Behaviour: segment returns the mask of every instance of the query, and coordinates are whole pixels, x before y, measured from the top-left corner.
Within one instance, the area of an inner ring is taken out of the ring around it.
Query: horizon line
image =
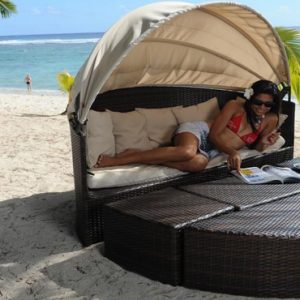
[[[0,37],[6,37],[23,36],[35,36],[52,35],[59,35],[76,34],[98,34],[105,33],[105,31],[95,31],[91,32],[72,32],[56,33],[46,33],[30,34],[14,34],[4,35],[0,35]]]
[[[54,33],[41,33],[23,34],[12,34],[4,35],[0,34],[0,37],[5,37],[22,36],[33,36],[50,35],[59,35],[76,34],[93,34],[104,33],[107,31],[93,31],[89,32],[72,32]],[[274,28],[278,27],[289,28],[300,29],[300,25],[294,25],[292,26],[273,26]]]

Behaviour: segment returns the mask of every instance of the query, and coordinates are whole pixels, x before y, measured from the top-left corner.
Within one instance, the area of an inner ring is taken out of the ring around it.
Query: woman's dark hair
[[[272,107],[270,111],[278,115],[278,119],[281,106],[281,99],[279,90],[276,84],[270,81],[266,80],[259,80],[252,84],[251,88],[253,89],[253,94],[250,98],[250,99],[245,102],[245,110],[247,115],[247,119],[251,126],[254,132],[255,131],[257,130],[256,125],[258,121],[257,117],[253,111],[251,107],[252,103],[252,101],[257,95],[262,93],[271,95],[273,98],[273,102],[276,103]]]

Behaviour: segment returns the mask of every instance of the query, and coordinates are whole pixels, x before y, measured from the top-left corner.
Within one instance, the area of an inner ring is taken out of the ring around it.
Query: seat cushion
[[[87,175],[87,183],[89,188],[93,189],[113,187],[118,187],[131,185],[152,182],[150,181],[166,179],[186,174],[188,172],[183,172],[176,169],[158,165],[132,164],[132,165],[94,169],[89,169]],[[227,163],[227,154],[221,154],[209,161],[206,169],[215,167]],[[239,152],[242,159],[259,155],[262,153],[256,150],[251,150],[247,148],[242,148]],[[276,144],[272,145],[272,149],[266,149],[265,152],[270,152],[278,150],[285,142],[283,138],[281,137]],[[277,149],[275,147],[277,143]]]
[[[172,168],[156,165],[134,164],[131,165],[114,167],[110,167],[99,169],[93,169],[88,171],[87,175],[87,179],[88,187],[92,189],[126,186],[130,185],[146,183],[151,181],[163,179],[168,178],[172,178],[176,176],[185,174],[187,173]]]

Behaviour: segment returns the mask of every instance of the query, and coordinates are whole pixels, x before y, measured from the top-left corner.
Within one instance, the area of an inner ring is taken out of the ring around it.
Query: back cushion
[[[147,133],[146,128],[146,120],[144,116],[138,112],[134,111],[124,113],[108,111],[111,116],[113,125],[113,134],[115,138],[116,149],[116,153],[120,153],[128,149],[132,149],[147,150],[153,148],[150,143]]]
[[[175,131],[178,124],[176,119],[171,108],[146,109],[142,108],[137,108],[135,109],[145,117],[148,135],[151,142],[152,147],[157,147],[169,144]]]
[[[93,167],[96,163],[100,154],[115,155],[115,142],[113,134],[113,126],[111,117],[108,112],[99,112],[92,110],[88,113],[86,131],[87,129],[86,140],[87,164],[89,168]]]
[[[288,115],[284,114],[279,114],[279,117],[278,126],[277,126],[279,129],[288,117]]]
[[[217,98],[215,97],[205,102],[199,103],[199,104],[186,107],[175,107],[174,106],[173,111],[178,123],[180,124],[185,122],[202,121],[207,121],[214,120],[214,119],[220,111]]]

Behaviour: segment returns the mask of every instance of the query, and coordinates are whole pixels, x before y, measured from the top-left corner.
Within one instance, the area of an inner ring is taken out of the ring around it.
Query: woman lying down
[[[246,90],[244,95],[246,99],[229,100],[212,123],[200,121],[183,123],[176,130],[173,141],[173,146],[162,147],[149,150],[128,150],[116,156],[100,155],[94,168],[98,168],[125,165],[134,163],[153,164],[163,165],[187,172],[199,172],[205,168],[209,160],[215,157],[221,152],[228,154],[228,158],[227,162],[230,169],[235,169],[239,170],[241,165],[241,160],[238,150],[246,146],[251,147],[259,151],[263,151],[266,147],[275,143],[279,137],[279,133],[276,130],[279,120],[280,99],[277,85],[272,82],[265,80],[260,80],[252,84],[251,88]]]

